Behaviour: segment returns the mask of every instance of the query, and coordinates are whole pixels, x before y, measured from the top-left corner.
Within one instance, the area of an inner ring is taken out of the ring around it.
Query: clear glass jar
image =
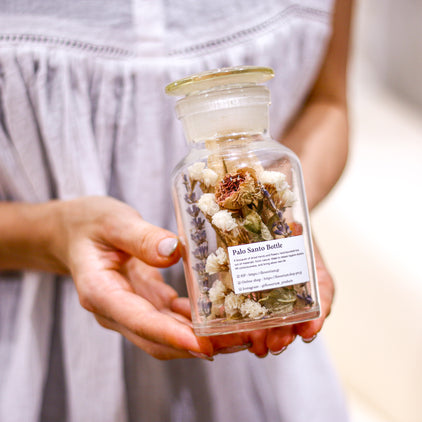
[[[246,66],[220,69],[196,74],[168,85],[165,91],[170,95],[183,96],[176,104],[177,117],[182,121],[191,151],[176,167],[173,173],[173,194],[180,238],[183,246],[183,261],[191,307],[194,331],[198,335],[213,335],[280,326],[315,319],[320,315],[318,292],[307,208],[299,160],[293,152],[271,138],[268,133],[269,90],[261,84],[274,76],[272,69]]]

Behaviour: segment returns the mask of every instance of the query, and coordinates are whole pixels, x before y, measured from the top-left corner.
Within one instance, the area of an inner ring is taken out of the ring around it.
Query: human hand
[[[327,316],[329,315],[334,294],[334,282],[323,261],[315,242],[314,243],[314,248],[319,290],[321,311],[321,315],[318,319],[302,323],[267,329],[257,330],[239,333],[241,340],[240,344],[238,337],[223,336],[209,337],[216,353],[224,353],[226,350],[232,352],[239,351],[247,348],[258,357],[265,357],[269,352],[275,355],[279,354],[286,349],[288,345],[292,343],[299,334],[305,342],[311,342],[316,336],[321,329]],[[171,305],[173,310],[190,318],[190,310],[187,298],[175,298]]]
[[[318,319],[307,322],[264,330],[253,331],[248,334],[249,337],[243,341],[249,341],[253,344],[248,350],[259,357],[263,357],[267,355],[268,351],[273,354],[277,355],[286,349],[288,345],[294,341],[297,335],[301,336],[304,342],[309,343],[316,337],[317,333],[321,330],[325,320],[329,316],[330,312],[335,290],[333,280],[324,262],[317,246],[314,240],[314,249],[320,299],[321,315]]]
[[[159,359],[186,358],[196,356],[207,358],[215,354],[210,338],[194,336],[190,321],[181,314],[171,310],[171,302],[179,296],[173,288],[164,283],[160,273],[156,267],[167,267],[177,262],[181,258],[176,236],[172,233],[147,223],[136,211],[127,205],[108,197],[87,197],[68,201],[54,203],[59,222],[55,232],[61,234],[53,236],[50,246],[51,251],[71,274],[74,280],[82,306],[94,314],[97,320],[102,326],[119,332],[139,347],[151,355]]]

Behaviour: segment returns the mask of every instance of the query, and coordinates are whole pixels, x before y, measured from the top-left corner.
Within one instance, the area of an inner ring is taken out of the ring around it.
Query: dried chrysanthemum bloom
[[[240,314],[240,309],[245,300],[245,296],[241,295],[238,295],[232,292],[225,297],[225,299],[224,306],[227,317],[233,317],[239,314]]]
[[[241,314],[244,318],[249,317],[253,319],[261,318],[267,314],[267,309],[259,304],[259,303],[254,301],[250,299],[246,299],[242,304],[240,308],[240,310]]]
[[[211,193],[206,193],[201,196],[196,205],[202,212],[206,215],[212,216],[217,213],[220,209],[219,205],[216,203],[215,199],[215,195]]]
[[[226,291],[226,287],[224,285],[220,280],[216,280],[213,284],[208,293],[208,296],[211,302],[216,303],[222,303],[224,300]]]
[[[220,210],[212,216],[212,224],[216,227],[224,232],[228,232],[236,228],[237,227],[237,223],[235,219],[234,219],[229,211],[225,210]]]
[[[214,274],[223,271],[228,271],[229,260],[226,252],[223,248],[219,247],[215,252],[211,254],[207,257],[205,270],[209,275]]]
[[[235,172],[227,174],[219,184],[217,185],[215,195],[217,203],[223,208],[235,210],[240,209],[244,206],[249,204],[258,199],[262,198],[262,193],[258,185],[255,172],[252,168],[241,168]]]

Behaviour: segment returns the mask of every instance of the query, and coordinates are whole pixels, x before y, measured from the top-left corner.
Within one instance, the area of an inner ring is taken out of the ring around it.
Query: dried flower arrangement
[[[215,154],[208,157],[207,165],[203,162],[198,162],[187,168],[187,172],[183,176],[183,183],[186,189],[185,201],[188,205],[186,210],[191,217],[191,239],[194,245],[193,255],[196,261],[193,268],[197,275],[200,294],[198,302],[199,315],[206,320],[211,320],[224,318],[228,320],[251,319],[258,319],[277,314],[287,314],[299,308],[304,308],[313,304],[306,283],[243,294],[235,294],[230,268],[228,247],[302,235],[302,225],[296,222],[286,223],[285,210],[294,204],[295,199],[284,174],[276,171],[266,171],[259,165],[249,162],[247,167],[233,164],[229,168],[220,157]],[[209,252],[207,237],[207,224],[214,230],[216,239],[216,250]]]

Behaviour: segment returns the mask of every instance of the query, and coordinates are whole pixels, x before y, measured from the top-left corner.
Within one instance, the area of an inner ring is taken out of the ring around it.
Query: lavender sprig
[[[195,183],[191,183],[188,176],[184,173],[182,182],[186,189],[186,193],[184,197],[186,203],[190,205],[186,209],[187,213],[192,217],[191,223],[192,227],[191,232],[191,239],[197,247],[193,252],[193,256],[198,260],[192,268],[198,275],[198,287],[201,292],[201,296],[198,302],[198,309],[200,314],[206,317],[210,315],[212,304],[208,297],[207,293],[210,287],[210,281],[208,275],[205,270],[206,266],[206,259],[208,255],[208,249],[207,234],[205,228],[205,219],[200,216],[200,209],[196,204],[198,200],[198,196],[194,191]]]
[[[297,297],[300,299],[304,300],[307,306],[308,305],[311,305],[315,302],[311,299],[313,298],[308,294],[309,295],[305,295],[297,294]]]
[[[193,256],[199,260],[205,260],[208,255],[208,244],[203,244],[193,251]]]
[[[274,233],[278,235],[282,235],[283,237],[287,237],[291,236],[292,232],[290,229],[289,225],[283,220],[273,224],[272,229]]]
[[[205,219],[198,216],[199,217],[194,217],[192,221],[193,225],[194,225],[196,230],[203,230],[205,225]]]
[[[200,211],[200,209],[195,205],[191,205],[193,206],[189,207],[186,209],[189,215],[191,215],[193,217],[197,217],[199,215]]]
[[[207,235],[205,230],[198,230],[191,233],[191,239],[198,245],[200,245],[207,241]]]
[[[187,203],[190,204],[194,204],[196,203],[198,199],[196,194],[195,192],[192,192],[185,194],[184,198]]]
[[[261,184],[260,188],[264,196],[267,200],[270,206],[273,210],[279,219],[280,220],[272,225],[272,230],[274,234],[284,236],[282,237],[287,237],[291,236],[292,232],[289,226],[286,222],[283,213],[284,209],[278,209],[271,196],[267,189]]]
[[[204,294],[198,301],[198,303],[199,313],[200,313],[206,316],[209,316],[211,313],[212,304],[208,298],[208,296]]]
[[[266,188],[261,184],[260,183],[260,187],[263,194],[267,199],[270,205],[276,213],[279,211],[276,206],[270,194]]]
[[[305,302],[306,305],[313,305],[314,303],[314,302],[311,295],[309,294],[307,284],[305,283],[304,283],[299,286],[303,288],[302,293],[297,293],[297,297]]]
[[[205,276],[206,274],[206,273],[205,269],[206,265],[204,261],[199,261],[201,262],[197,262],[193,267],[194,270],[201,276]]]

